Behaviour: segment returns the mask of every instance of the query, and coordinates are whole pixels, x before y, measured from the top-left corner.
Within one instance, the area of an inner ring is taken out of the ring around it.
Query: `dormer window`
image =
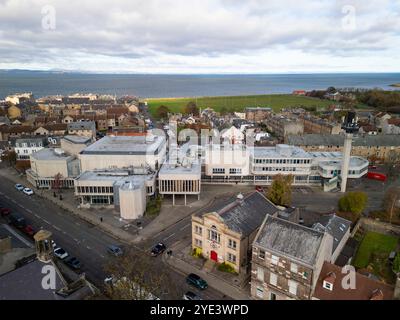
[[[324,288],[328,290],[333,291],[333,288],[336,277],[335,273],[332,272],[327,275],[327,276],[323,281],[323,288]]]

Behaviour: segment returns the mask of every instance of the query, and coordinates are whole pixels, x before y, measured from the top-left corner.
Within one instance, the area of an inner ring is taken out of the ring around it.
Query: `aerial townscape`
[[[82,0],[82,8],[65,1],[25,1],[9,0],[0,9],[0,57],[0,300],[34,300],[125,301],[147,308],[144,314],[152,318],[221,315],[248,316],[258,306],[263,310],[281,301],[400,300],[400,63],[398,53],[400,34],[379,22],[398,24],[400,5],[378,4],[329,5],[322,1],[299,1],[286,6],[269,1],[224,2],[177,1],[167,5],[158,1],[104,1],[104,6],[90,0]],[[313,20],[315,10],[321,11],[321,17]],[[282,30],[270,29],[273,24],[282,25]],[[16,26],[9,32],[8,24]]]

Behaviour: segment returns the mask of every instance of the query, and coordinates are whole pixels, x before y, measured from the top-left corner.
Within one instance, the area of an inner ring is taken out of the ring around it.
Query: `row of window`
[[[28,143],[16,143],[16,145],[14,146],[19,147],[25,147],[23,148],[29,147],[33,148],[38,147],[43,147],[43,143],[41,142],[37,143],[38,144],[34,143],[30,143],[28,147]]]
[[[288,291],[293,295],[297,295],[298,285],[299,284],[295,281],[288,279],[287,282]],[[271,272],[270,275],[269,280],[269,284],[277,288],[278,284],[278,275],[274,273]],[[257,271],[257,279],[264,282],[264,269],[262,268],[258,268]],[[263,298],[263,288],[258,286],[257,291],[257,296],[261,298]],[[281,277],[281,281],[280,286],[284,287],[283,281],[287,280],[283,277]]]
[[[79,194],[92,194],[96,193],[107,194],[112,194],[114,190],[113,191],[113,187],[101,186],[103,187],[91,186],[78,186],[76,187],[78,195]]]
[[[271,254],[270,263],[274,265],[278,265],[279,263],[279,257]],[[298,272],[298,268],[297,264],[293,263],[291,263],[290,266],[290,271],[297,274]],[[265,260],[265,258],[266,254],[264,250],[259,250],[258,254],[258,258]]]
[[[255,171],[260,171],[261,168],[261,171],[265,171],[274,172],[278,171],[289,172],[302,171],[306,171],[302,168],[292,167],[264,167],[260,168],[254,168]]]
[[[208,232],[208,239],[215,242],[220,243],[220,235],[217,231],[209,229]],[[236,241],[232,239],[228,239],[228,242],[227,247],[231,249],[236,250],[237,248],[237,243]],[[195,234],[202,235],[202,227],[195,225],[194,230]]]
[[[254,159],[254,163],[259,164],[309,164],[311,163],[311,159]]]
[[[229,168],[229,174],[242,174],[242,169],[240,168]],[[225,168],[213,168],[213,174],[225,174]]]
[[[200,190],[200,181],[198,180],[159,180],[159,184],[160,192],[199,192]]]

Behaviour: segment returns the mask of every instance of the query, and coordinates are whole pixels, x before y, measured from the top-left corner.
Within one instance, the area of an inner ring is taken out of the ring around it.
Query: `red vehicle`
[[[255,189],[259,192],[263,193],[264,191],[264,189],[260,186],[256,186],[256,188]]]
[[[376,172],[368,172],[367,177],[369,179],[376,180],[384,182],[387,180],[387,176],[385,174]]]
[[[3,216],[7,216],[11,213],[11,209],[2,207],[0,209],[0,214]]]
[[[27,225],[22,229],[22,233],[23,232],[27,235],[31,237],[33,237],[35,233],[36,233],[31,225]]]

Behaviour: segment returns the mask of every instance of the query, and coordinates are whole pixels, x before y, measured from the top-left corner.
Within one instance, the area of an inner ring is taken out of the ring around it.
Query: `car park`
[[[201,290],[208,288],[208,285],[206,281],[199,276],[195,274],[192,273],[187,276],[186,281],[188,284],[192,285],[197,288]]]
[[[163,243],[159,243],[157,244],[153,247],[151,251],[151,255],[155,257],[163,253],[166,249],[165,243],[164,245]]]
[[[115,256],[119,256],[123,255],[123,251],[122,250],[119,246],[115,245],[110,245],[109,247],[108,245],[107,252]]]
[[[25,187],[24,186],[20,184],[16,184],[15,187],[18,191],[23,191]]]
[[[69,258],[65,258],[64,263],[71,268],[75,270],[79,270],[81,267],[81,262],[75,257],[67,257]]]
[[[58,258],[62,260],[67,258],[69,255],[65,250],[60,247],[56,247],[54,250],[54,255]]]
[[[24,188],[23,191],[23,193],[29,196],[33,195],[34,193],[32,189],[28,188]]]
[[[186,292],[183,296],[183,300],[202,300],[202,298],[198,295],[190,291]]]

